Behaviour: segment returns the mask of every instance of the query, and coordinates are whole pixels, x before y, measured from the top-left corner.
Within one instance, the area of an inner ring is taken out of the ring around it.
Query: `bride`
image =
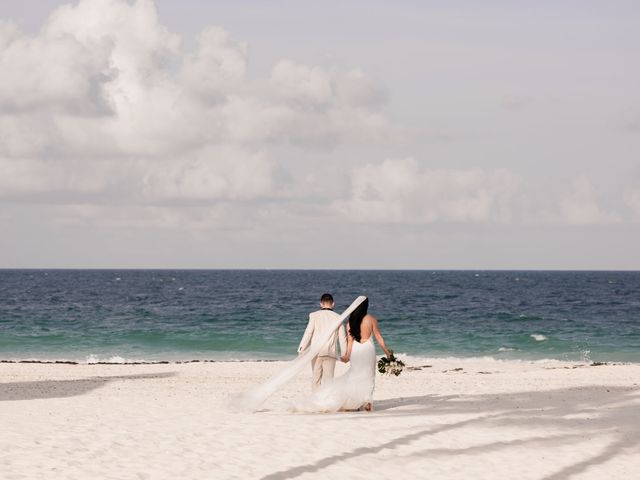
[[[373,336],[388,357],[392,354],[386,346],[379,329],[377,319],[368,313],[368,299],[364,299],[349,317],[347,328],[347,351],[341,358],[342,362],[351,362],[349,370],[343,375],[327,385],[322,387],[305,402],[296,405],[295,410],[309,412],[331,412],[363,409],[367,411],[373,411],[373,396],[376,368],[376,359],[375,346],[373,342]]]

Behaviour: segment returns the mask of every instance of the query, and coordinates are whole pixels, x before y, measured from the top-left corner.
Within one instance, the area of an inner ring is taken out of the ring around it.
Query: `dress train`
[[[350,368],[345,374],[324,385],[308,398],[295,404],[292,410],[300,412],[333,412],[358,409],[364,405],[372,402],[373,392],[375,384],[376,359],[375,346],[371,337],[367,341],[360,343],[354,340],[350,360]]]

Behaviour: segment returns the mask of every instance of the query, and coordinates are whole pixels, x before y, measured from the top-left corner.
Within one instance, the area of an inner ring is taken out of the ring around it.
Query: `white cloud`
[[[510,221],[512,213],[510,203],[519,186],[520,180],[518,176],[505,170],[485,171],[479,169],[461,170],[432,169],[424,167],[411,157],[406,159],[389,159],[379,164],[372,164],[354,170],[351,177],[351,195],[347,201],[336,203],[336,208],[344,215],[355,221],[389,223],[405,223],[414,224],[440,222],[503,222]]]
[[[572,225],[585,225],[615,223],[621,220],[620,216],[613,212],[605,211],[599,204],[590,180],[585,176],[580,176],[571,181],[571,189],[560,199],[560,221]]]
[[[214,147],[210,146],[196,152],[181,162],[165,161],[165,168],[156,168],[143,178],[143,197],[153,200],[195,200],[218,199],[245,200],[257,197],[272,195],[271,180],[271,165],[259,151],[254,153],[230,147]]]
[[[109,188],[109,183],[114,180],[118,170],[111,162],[104,162],[94,163],[91,169],[84,161],[70,160],[63,165],[55,161],[31,159],[12,160],[0,159],[0,194],[6,197],[12,197],[24,200],[32,197],[38,202],[48,199],[53,202],[61,201],[65,198],[78,200],[78,195],[85,195],[84,199],[89,202],[93,201]]]
[[[0,104],[1,112],[19,115],[44,109],[59,114],[91,115],[106,114],[109,110],[103,90],[105,83],[115,77],[115,72],[110,69],[108,60],[110,47],[107,41],[81,42],[76,36],[44,32],[36,38],[30,38],[22,35],[16,30],[6,26],[0,26]]]
[[[242,83],[245,78],[247,67],[247,44],[234,41],[228,32],[219,27],[208,27],[199,35],[197,48],[194,52],[188,53],[185,57],[181,72],[181,81],[189,91],[198,95],[204,101],[209,102],[224,101],[224,96],[238,87],[238,82]]]
[[[302,109],[321,109],[337,105],[366,108],[383,102],[385,98],[385,92],[359,69],[342,70],[334,68],[328,69],[317,67],[313,67],[287,60],[282,60],[273,67],[271,74],[271,83],[282,98],[289,100]]]
[[[271,76],[271,80],[279,95],[294,102],[299,102],[302,107],[306,106],[320,108],[329,104],[333,95],[330,75],[325,69],[298,64],[289,60],[282,60],[276,64],[272,70]]]
[[[391,129],[379,109],[383,96],[380,89],[360,70],[310,66],[286,60],[278,61],[267,78],[250,78],[247,73],[247,46],[219,27],[208,27],[198,36],[195,50],[184,51],[180,37],[161,25],[153,0],[81,0],[77,5],[65,5],[52,13],[39,33],[30,37],[7,23],[0,24],[0,154],[0,196],[28,198],[31,193],[41,200],[43,195],[70,193],[74,200],[86,192],[86,202],[116,200],[120,202],[150,202],[266,198],[278,194],[272,191],[272,146],[292,144],[304,147],[328,148],[338,144],[378,140]]]
[[[636,218],[640,220],[640,190],[630,190],[625,193],[625,202],[628,207],[633,211]]]

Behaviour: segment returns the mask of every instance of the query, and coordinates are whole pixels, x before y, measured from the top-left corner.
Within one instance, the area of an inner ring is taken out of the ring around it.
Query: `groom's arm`
[[[312,318],[310,314],[308,324],[306,328],[298,348],[298,354],[302,353],[308,346],[311,340],[314,330],[314,322]]]

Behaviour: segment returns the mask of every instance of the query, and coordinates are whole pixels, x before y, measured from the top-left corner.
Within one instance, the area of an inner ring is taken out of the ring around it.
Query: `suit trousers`
[[[312,369],[312,390],[315,391],[323,384],[332,379],[333,380],[336,361],[335,357],[323,356],[317,356],[311,361]]]

